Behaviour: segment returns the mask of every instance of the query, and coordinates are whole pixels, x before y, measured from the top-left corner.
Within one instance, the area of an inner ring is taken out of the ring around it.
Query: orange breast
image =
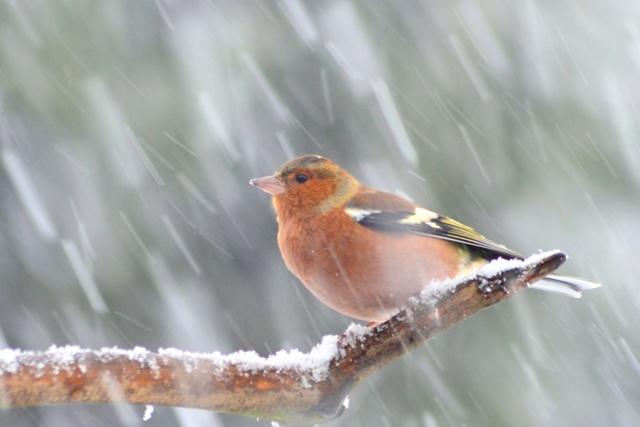
[[[290,221],[279,225],[278,240],[281,252],[287,266],[317,298],[335,310],[348,316],[368,321],[382,322],[410,297],[420,291],[432,280],[440,280],[458,275],[459,253],[455,245],[443,240],[409,234],[378,231],[358,224],[341,211],[333,214],[315,217],[306,221]]]

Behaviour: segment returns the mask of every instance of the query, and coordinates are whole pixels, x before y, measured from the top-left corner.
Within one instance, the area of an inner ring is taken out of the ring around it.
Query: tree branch
[[[430,286],[437,289],[411,298],[405,307],[387,321],[371,329],[363,326],[353,325],[339,337],[327,336],[309,353],[281,351],[265,359],[252,352],[241,352],[225,355],[218,353],[190,353],[168,348],[154,354],[140,347],[128,351],[117,349],[86,350],[75,347],[55,347],[43,352],[27,352],[16,350],[0,350],[0,406],[5,408],[74,403],[124,403],[192,407],[288,422],[318,423],[341,414],[343,398],[364,378],[437,334],[481,309],[501,301],[555,270],[565,261],[566,256],[558,250],[533,256],[523,261],[496,260],[470,277]]]

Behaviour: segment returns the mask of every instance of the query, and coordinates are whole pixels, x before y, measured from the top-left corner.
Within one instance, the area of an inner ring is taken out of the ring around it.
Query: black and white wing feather
[[[345,210],[355,221],[364,226],[388,232],[403,232],[445,240],[464,245],[483,253],[490,259],[500,257],[522,259],[521,255],[507,248],[488,239],[470,227],[450,218],[438,214],[423,208],[416,208],[410,211],[387,211],[371,209],[358,209],[352,206]]]
[[[367,190],[354,198],[345,208],[345,212],[355,221],[364,226],[387,232],[401,232],[446,240],[466,246],[469,250],[488,260],[501,257],[523,259],[521,255],[507,248],[488,239],[470,227],[453,219],[438,214],[423,208],[417,207],[407,200],[392,194],[374,190]],[[597,288],[600,284],[572,277],[560,276],[549,276],[543,280],[533,283],[529,287],[579,298],[582,291]]]

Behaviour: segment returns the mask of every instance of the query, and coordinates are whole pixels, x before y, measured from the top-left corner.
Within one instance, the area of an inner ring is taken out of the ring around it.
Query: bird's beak
[[[267,193],[272,195],[276,195],[284,192],[285,188],[284,184],[278,177],[274,176],[266,176],[264,177],[251,179],[249,182],[251,185],[256,187]]]

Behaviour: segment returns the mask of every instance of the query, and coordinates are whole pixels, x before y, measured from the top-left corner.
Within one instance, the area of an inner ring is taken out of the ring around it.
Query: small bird
[[[286,162],[273,175],[250,180],[250,184],[271,195],[278,222],[278,244],[286,266],[314,296],[333,309],[345,315],[375,324],[386,320],[410,297],[421,291],[431,283],[467,274],[497,258],[522,259],[521,255],[489,240],[468,226],[419,206],[400,196],[365,186],[348,172],[332,161],[319,155],[305,155]],[[598,284],[571,277],[547,276],[544,281],[533,283],[533,287],[578,297],[583,290],[595,288]]]

